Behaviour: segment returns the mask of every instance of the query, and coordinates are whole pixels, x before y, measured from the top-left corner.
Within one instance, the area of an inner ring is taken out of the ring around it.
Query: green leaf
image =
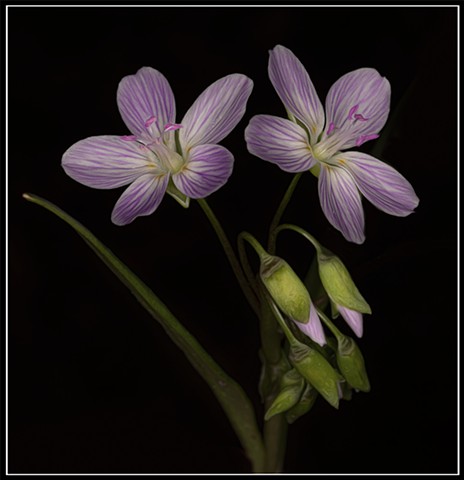
[[[201,346],[198,342],[181,324],[149,287],[143,282],[120,260],[84,226],[66,213],[50,202],[32,194],[23,194],[26,200],[39,205],[53,213],[73,228],[83,239],[87,244],[118,278],[133,294],[144,307],[162,326],[168,335],[173,341],[184,353],[192,365],[208,384],[227,415],[231,424],[248,456],[253,466],[253,471],[258,472],[263,471],[265,459],[265,452],[261,434],[258,428],[253,407],[249,399],[239,384],[229,377]]]

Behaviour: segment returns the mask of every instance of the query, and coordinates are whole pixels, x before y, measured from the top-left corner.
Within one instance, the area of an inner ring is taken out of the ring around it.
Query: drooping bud
[[[286,261],[278,257],[265,254],[261,255],[260,276],[262,281],[275,303],[283,313],[293,320],[304,324],[308,322],[310,317],[310,308],[311,302],[309,294],[303,283]]]
[[[370,392],[370,385],[366,370],[363,356],[359,348],[353,339],[344,335],[338,338],[338,347],[336,351],[337,364],[343,376],[349,385],[355,389],[365,392]]]
[[[338,374],[326,359],[317,350],[299,342],[295,342],[290,346],[289,357],[290,361],[298,371],[326,400],[329,403],[336,408],[338,408],[339,402],[338,383],[340,379]]]
[[[297,419],[305,414],[310,411],[315,402],[317,398],[318,394],[317,390],[310,385],[311,384],[306,383],[305,389],[298,403],[285,413],[288,424],[294,423]]]
[[[267,421],[273,416],[287,411],[297,404],[301,396],[304,389],[305,381],[304,379],[296,369],[291,369],[282,377],[280,385],[280,391],[267,411],[265,415],[265,420]]]
[[[322,247],[318,250],[317,255],[319,267],[319,273],[321,281],[329,297],[334,304],[362,313],[371,313],[371,308],[358,290],[345,266],[340,259],[340,258],[328,250]]]

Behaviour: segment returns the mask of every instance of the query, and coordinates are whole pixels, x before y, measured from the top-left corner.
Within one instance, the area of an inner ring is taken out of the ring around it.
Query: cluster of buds
[[[271,405],[267,408],[265,419],[268,420],[275,415],[284,413],[289,423],[293,422],[312,408],[319,394],[333,407],[338,408],[340,399],[350,399],[352,390],[368,392],[370,388],[362,353],[353,339],[341,333],[326,315],[315,306],[305,285],[287,262],[281,258],[261,251],[260,279],[265,288],[267,300],[271,306],[279,323],[287,338],[289,346],[287,354],[291,367],[281,378],[279,388]],[[358,336],[362,336],[362,313],[371,313],[370,308],[356,287],[347,269],[339,258],[316,243],[318,270],[320,281],[332,305],[332,311],[337,317],[339,312]],[[335,336],[326,338],[320,319]]]

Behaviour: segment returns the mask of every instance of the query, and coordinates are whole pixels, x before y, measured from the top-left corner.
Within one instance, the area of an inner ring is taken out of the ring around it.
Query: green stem
[[[53,204],[34,195],[24,194],[24,198],[45,208],[53,213],[70,225],[84,240],[98,256],[133,294],[145,308],[161,325],[172,340],[184,353],[192,365],[207,383],[224,410],[246,453],[252,464],[253,472],[264,472],[266,454],[262,437],[257,424],[253,407],[249,399],[239,384],[229,377],[184,327],[154,293],[122,262],[85,227]]]
[[[255,314],[259,316],[259,305],[257,296],[256,296],[243,272],[242,268],[230,243],[219,221],[209,206],[205,199],[199,199],[197,200],[214,229],[222,245],[228,259],[245,296],[253,309]]]
[[[323,247],[319,243],[314,237],[305,230],[298,226],[291,224],[282,224],[275,229],[274,232],[275,239],[277,239],[277,235],[283,230],[292,230],[300,234],[308,240],[315,248],[318,253],[321,253]]]
[[[331,331],[338,341],[344,337],[344,336],[328,317],[325,315],[323,311],[316,307],[319,316]]]
[[[248,232],[244,231],[239,234],[239,239],[243,241],[244,240],[248,242],[253,248],[260,258],[269,256],[262,246],[254,236]]]
[[[275,254],[275,245],[276,237],[274,232],[279,223],[284,212],[292,196],[300,178],[301,178],[302,173],[297,173],[293,178],[283,197],[279,206],[272,220],[269,231],[268,250],[270,254]]]
[[[269,298],[269,304],[274,315],[290,345],[293,346],[297,346],[300,342],[299,343],[288,326],[280,311],[273,301]]]
[[[240,262],[242,266],[244,272],[247,278],[249,283],[252,287],[255,292],[258,292],[259,287],[249,262],[247,252],[246,254],[245,241],[242,234],[245,232],[241,232],[237,239],[238,250]]]
[[[264,436],[267,454],[267,464],[268,468],[281,468],[283,464],[283,460],[285,455],[288,425],[284,415],[275,415],[266,425],[264,432]],[[276,250],[276,238],[277,236],[276,229],[301,177],[302,173],[297,173],[293,178],[282,199],[271,222],[268,241],[268,250],[271,255],[274,255]],[[263,348],[268,341],[272,342],[272,334],[268,326],[268,336],[262,338]],[[277,330],[277,325],[274,320],[273,329]],[[267,348],[272,350],[272,343]],[[274,458],[275,464],[270,463]]]
[[[264,423],[264,439],[266,451],[266,464],[265,468],[266,472],[281,473],[283,468],[285,456],[287,440],[288,424],[287,420],[284,414],[273,415],[273,417]],[[272,402],[266,402],[265,411],[271,406],[274,397],[272,397]]]
[[[278,331],[273,312],[270,308],[265,288],[261,282],[255,282],[255,287],[260,299],[261,310],[260,315],[260,332],[265,365],[264,372],[266,376],[263,383],[268,387],[263,391],[265,412],[272,404],[278,392],[276,388],[279,384],[282,373],[281,366],[281,336]],[[282,471],[284,462],[286,448],[288,425],[285,415],[279,414],[264,422],[264,441],[266,452],[266,472],[278,473]],[[270,256],[253,235],[246,231],[239,233],[238,240],[240,257],[246,273],[249,278],[253,276],[245,250],[245,241],[249,243],[261,259]]]

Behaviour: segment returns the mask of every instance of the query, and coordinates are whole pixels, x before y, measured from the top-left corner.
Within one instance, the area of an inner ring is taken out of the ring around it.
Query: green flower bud
[[[298,403],[285,413],[288,424],[293,424],[298,418],[310,411],[315,402],[317,398],[318,394],[317,390],[313,388],[310,384],[306,383],[306,387]]]
[[[308,323],[310,316],[310,306],[311,302],[309,294],[303,283],[286,261],[278,257],[269,255],[261,255],[260,277],[262,281],[275,303],[283,313],[295,321],[302,323]]]
[[[337,363],[340,370],[349,385],[354,388],[361,391],[366,392],[370,392],[370,385],[366,370],[363,356],[359,348],[353,339],[347,336],[343,336],[338,339],[338,347],[336,353]]]
[[[284,412],[288,410],[298,403],[304,388],[305,383],[304,379],[296,369],[290,370],[281,378],[280,391],[267,411],[265,415],[265,420],[268,421],[273,416]]]
[[[339,389],[338,391],[339,376],[327,360],[316,350],[308,346],[298,342],[294,343],[290,346],[289,359],[294,366],[305,379],[309,383],[324,397],[326,401],[336,408],[338,408],[339,402]]]
[[[319,273],[321,281],[328,295],[333,303],[361,313],[371,313],[371,308],[362,296],[353,281],[348,271],[345,266],[339,258],[327,249],[321,247],[317,253],[319,268]]]

